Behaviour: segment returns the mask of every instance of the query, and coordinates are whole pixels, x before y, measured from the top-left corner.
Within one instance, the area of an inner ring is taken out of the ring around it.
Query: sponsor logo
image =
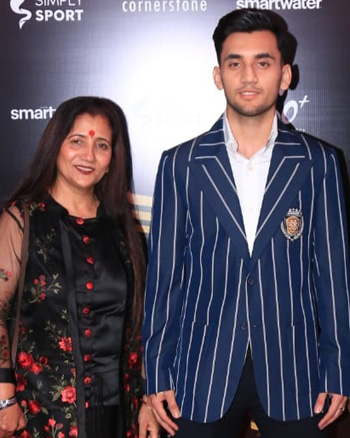
[[[23,15],[23,17],[19,19],[19,28],[21,29],[26,22],[31,19],[32,15],[32,13],[28,10],[21,7],[21,5],[26,1],[24,0],[10,0],[10,6],[13,12],[20,15]]]
[[[51,106],[47,107],[46,105],[45,107],[41,107],[36,109],[29,109],[31,108],[23,109],[18,108],[16,109],[12,109],[10,113],[10,118],[13,120],[43,120],[50,119],[53,115],[55,111],[55,109]]]
[[[237,9],[244,8],[272,9],[281,10],[303,10],[322,9],[322,0],[237,0],[236,5]]]
[[[37,22],[46,22],[50,21],[63,22],[70,22],[81,21],[84,11],[81,6],[83,0],[35,0],[33,5],[32,3],[30,7],[26,5],[28,9],[22,7],[22,5],[26,0],[10,0],[10,7],[13,12],[22,16],[19,20],[19,27],[21,30],[25,23],[32,19]]]
[[[141,0],[125,0],[120,3],[123,13],[146,13],[189,12],[205,12],[207,9],[207,0],[147,0],[149,1]]]
[[[285,102],[283,108],[282,114],[281,114],[277,112],[278,117],[282,120],[282,122],[286,124],[293,123],[293,122],[297,117],[299,113],[299,112],[303,110],[305,105],[309,103],[308,95],[304,95],[303,99],[297,100],[290,100]]]
[[[281,229],[283,233],[288,239],[293,241],[298,239],[301,235],[303,231],[304,227],[304,220],[302,215],[302,211],[298,209],[293,208],[288,210],[286,217],[283,220],[281,224]]]

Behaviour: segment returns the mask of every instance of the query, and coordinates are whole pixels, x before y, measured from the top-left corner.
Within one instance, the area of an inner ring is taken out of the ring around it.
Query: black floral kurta
[[[22,437],[49,438],[87,437],[85,427],[87,410],[100,404],[109,405],[121,404],[124,410],[125,434],[127,438],[137,437],[136,419],[141,397],[140,382],[141,363],[140,339],[133,335],[128,320],[132,291],[132,271],[125,244],[117,227],[104,213],[100,206],[97,218],[85,220],[69,216],[66,210],[48,196],[44,201],[29,204],[30,216],[30,232],[29,251],[21,313],[21,323],[16,365],[17,395],[28,422],[27,429],[17,434]],[[15,205],[6,214],[10,214],[17,227],[21,227],[21,222],[14,212]],[[7,273],[13,276],[9,266]]]

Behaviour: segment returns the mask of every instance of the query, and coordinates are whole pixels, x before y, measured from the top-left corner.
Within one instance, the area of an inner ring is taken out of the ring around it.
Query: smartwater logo
[[[13,12],[22,16],[19,20],[19,27],[21,30],[24,24],[33,18],[37,22],[46,22],[50,21],[63,22],[68,22],[81,21],[84,11],[81,6],[83,0],[35,0],[33,5],[32,3],[30,9],[31,10],[21,7],[25,0],[10,0],[10,7]]]
[[[18,108],[12,109],[10,115],[11,119],[16,121],[19,120],[46,120],[52,118],[53,115],[56,109],[51,106],[47,107],[42,107],[34,109],[30,108]]]
[[[322,5],[322,0],[237,0],[236,5],[237,9],[244,8],[250,8],[284,10],[304,10],[321,9]]]

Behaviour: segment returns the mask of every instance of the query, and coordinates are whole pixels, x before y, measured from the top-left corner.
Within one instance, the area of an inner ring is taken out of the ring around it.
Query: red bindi
[[[94,130],[90,130],[88,133],[91,138],[94,137],[95,133],[95,131]]]

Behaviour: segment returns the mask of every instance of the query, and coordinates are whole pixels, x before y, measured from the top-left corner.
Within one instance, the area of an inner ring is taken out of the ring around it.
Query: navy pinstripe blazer
[[[252,255],[249,255],[240,206],[224,142],[222,116],[210,131],[195,139],[163,153],[156,180],[150,240],[144,327],[143,331],[147,392],[152,393],[173,388],[183,417],[201,422],[213,421],[223,416],[231,404],[238,385],[248,346],[251,347],[258,392],[267,415],[280,420],[293,420],[313,415],[313,406],[319,392],[331,392],[348,395],[350,391],[350,338],[348,238],[339,169],[334,151],[313,138],[291,130],[280,124],[269,172]],[[295,222],[287,225],[287,215],[294,216]]]

